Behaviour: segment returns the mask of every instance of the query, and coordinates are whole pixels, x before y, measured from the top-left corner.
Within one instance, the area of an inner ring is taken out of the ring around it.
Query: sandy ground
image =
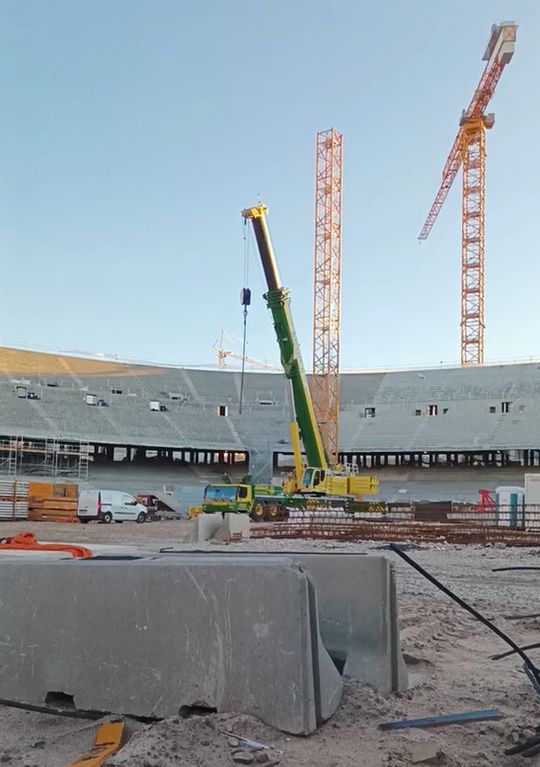
[[[401,767],[412,764],[410,749],[419,743],[432,744],[440,753],[439,764],[466,767],[528,764],[521,756],[504,756],[504,751],[540,724],[540,700],[514,658],[493,662],[489,655],[506,650],[505,644],[384,547],[366,543],[345,544],[325,542],[271,541],[266,539],[228,548],[283,550],[326,548],[382,553],[395,562],[397,572],[402,645],[408,661],[411,685],[409,691],[386,698],[348,679],[342,705],[334,717],[309,738],[288,737],[244,715],[231,714],[168,720],[151,726],[129,721],[127,745],[109,763],[118,767],[211,767],[234,766],[236,758],[253,759],[253,765],[265,756],[235,753],[238,747],[219,731],[224,728],[269,744],[267,764],[294,767]],[[539,595],[540,571],[493,573],[492,567],[540,564],[540,553],[536,549],[446,545],[411,546],[407,553],[498,624],[518,642],[525,644],[540,640],[540,618],[509,618],[504,616],[540,612]],[[20,767],[64,767],[91,746],[96,723],[0,708],[0,763]],[[63,525],[51,523],[1,524],[0,535],[9,535],[21,529],[32,529],[41,540],[69,540],[84,543],[133,543],[141,550],[158,551],[160,547],[193,548],[180,543],[186,530],[184,522],[162,522],[143,525]],[[448,726],[436,729],[383,732],[377,726],[384,721],[498,706],[506,717],[500,721]],[[540,650],[531,650],[531,657],[540,663]]]

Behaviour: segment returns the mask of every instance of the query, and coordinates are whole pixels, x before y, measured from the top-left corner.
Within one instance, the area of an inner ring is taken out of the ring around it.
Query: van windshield
[[[238,487],[235,485],[217,485],[213,486],[211,485],[206,488],[204,496],[205,500],[235,500],[236,498]]]

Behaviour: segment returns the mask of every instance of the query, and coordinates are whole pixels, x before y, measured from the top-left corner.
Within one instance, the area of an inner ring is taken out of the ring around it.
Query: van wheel
[[[104,523],[108,524],[112,522],[113,518],[112,513],[110,512],[107,512],[103,513],[101,518],[103,522]]]
[[[146,513],[144,512],[140,512],[136,519],[137,523],[144,523],[146,520]]]

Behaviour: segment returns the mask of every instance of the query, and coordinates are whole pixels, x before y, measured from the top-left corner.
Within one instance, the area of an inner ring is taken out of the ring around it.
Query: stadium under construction
[[[213,474],[226,471],[236,476],[250,472],[257,482],[268,481],[293,464],[289,430],[290,390],[283,374],[249,371],[245,377],[243,409],[239,415],[240,372],[153,366],[2,348],[0,352],[0,466],[3,473],[71,477],[90,482],[109,466],[111,476],[130,485],[133,476],[128,467],[142,469],[147,482],[155,468],[155,482],[204,482]],[[450,493],[448,482],[458,482],[469,478],[469,495],[475,496],[482,476],[500,470],[501,483],[522,477],[524,468],[540,466],[540,363],[529,363],[341,374],[340,460],[382,474],[381,498],[396,493],[383,480],[398,480],[404,471],[413,471],[415,477],[443,484],[434,497]],[[426,497],[425,483],[416,491]]]

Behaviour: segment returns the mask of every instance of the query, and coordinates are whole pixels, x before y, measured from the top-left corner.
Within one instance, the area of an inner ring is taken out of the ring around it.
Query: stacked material
[[[71,522],[77,521],[78,491],[78,485],[65,483],[30,482],[28,491],[29,499],[29,519],[36,521],[48,521]]]
[[[0,520],[7,520],[28,519],[28,482],[10,479],[0,479]]]

